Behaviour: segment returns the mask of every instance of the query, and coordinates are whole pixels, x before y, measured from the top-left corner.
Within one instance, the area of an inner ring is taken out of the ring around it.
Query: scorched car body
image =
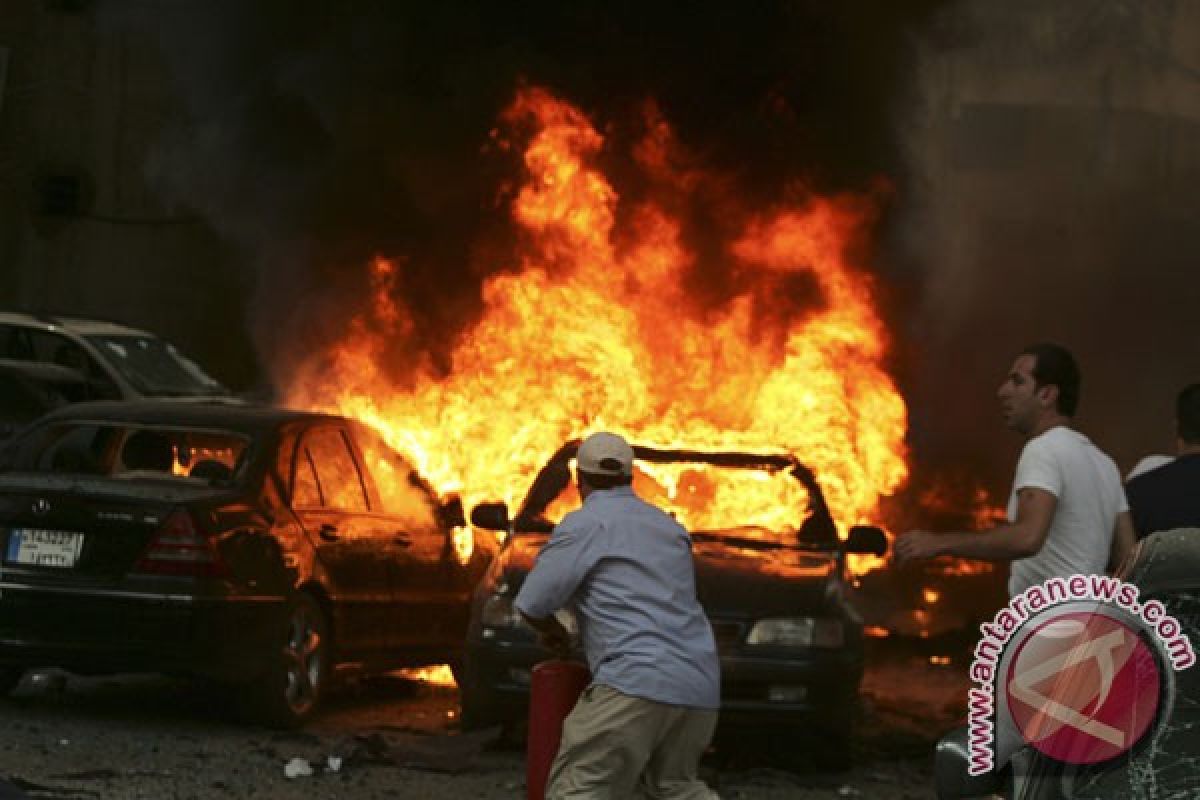
[[[844,580],[846,552],[884,553],[887,541],[877,528],[854,528],[848,540],[841,542],[812,472],[792,456],[662,450],[635,446],[638,464],[675,465],[788,474],[807,489],[808,506],[793,509],[794,531],[782,535],[749,527],[691,531],[698,596],[712,624],[721,659],[722,688],[721,725],[749,724],[759,729],[805,723],[808,730],[819,729],[837,742],[845,739],[853,722],[863,667],[862,621],[846,599]],[[579,443],[565,445],[539,474],[522,505],[511,521],[503,504],[484,504],[473,509],[472,522],[478,526],[505,530],[510,534],[477,590],[472,608],[462,689],[463,720],[466,725],[519,721],[527,713],[529,668],[547,656],[511,604],[553,525],[544,513],[572,478],[568,467]]]
[[[452,530],[464,523],[458,499],[443,504],[407,463],[367,428],[340,417],[283,410],[141,401],[70,405],[45,417],[10,442],[0,459],[0,688],[11,691],[27,668],[55,666],[82,673],[157,671],[207,677],[242,687],[261,718],[283,725],[298,724],[314,711],[335,667],[369,671],[456,660],[466,631],[470,592],[485,567],[486,553],[476,549],[467,560],[453,547]]]

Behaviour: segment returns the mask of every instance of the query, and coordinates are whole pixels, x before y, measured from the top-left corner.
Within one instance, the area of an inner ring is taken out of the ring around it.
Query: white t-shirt
[[[1008,508],[1008,520],[1015,523],[1017,512],[1017,492],[1024,488],[1040,488],[1056,496],[1057,504],[1048,534],[1041,550],[1035,555],[1012,562],[1008,589],[1011,597],[1052,577],[1065,577],[1076,574],[1105,574],[1110,554],[1116,515],[1128,508],[1119,472],[1113,460],[1093,445],[1086,436],[1068,427],[1057,426],[1029,440],[1020,455]]]

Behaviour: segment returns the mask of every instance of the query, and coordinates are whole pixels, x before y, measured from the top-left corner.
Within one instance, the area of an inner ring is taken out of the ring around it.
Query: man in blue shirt
[[[582,443],[576,456],[577,480],[584,506],[564,517],[541,550],[514,603],[550,649],[562,650],[568,635],[554,617],[556,610],[569,607],[576,616],[593,680],[565,722],[560,748],[550,772],[546,798],[628,798],[639,788],[656,798],[716,798],[698,777],[698,761],[711,740],[720,703],[718,658],[710,625],[697,599],[689,535],[673,518],[637,497],[631,488],[634,452],[625,440],[611,433],[596,433]]]

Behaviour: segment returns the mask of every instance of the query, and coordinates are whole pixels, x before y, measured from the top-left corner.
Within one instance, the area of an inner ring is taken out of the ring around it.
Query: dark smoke
[[[896,367],[912,411],[912,446],[921,466],[956,469],[1003,493],[1019,441],[1001,431],[993,392],[1014,353],[1032,340],[1057,339],[1076,350],[1085,373],[1080,423],[1127,468],[1143,453],[1170,447],[1170,397],[1179,385],[1200,378],[1200,343],[1191,320],[1200,300],[1197,123],[1198,25],[1172,0],[1076,0],[991,2],[770,0],[751,3],[536,2],[452,3],[110,0],[100,6],[105,23],[153,37],[174,76],[188,116],[152,153],[148,170],[163,193],[205,215],[257,271],[259,289],[246,308],[261,360],[282,374],[291,356],[336,338],[366,287],[364,264],[377,253],[404,258],[400,293],[414,313],[414,340],[398,343],[391,357],[398,376],[423,353],[442,363],[456,334],[477,313],[483,276],[513,266],[511,233],[499,188],[516,175],[516,163],[485,147],[489,131],[522,82],[543,85],[589,112],[610,139],[606,168],[624,199],[658,191],[626,158],[648,99],[652,97],[691,158],[720,176],[721,185],[677,200],[698,265],[693,286],[698,303],[716,307],[737,283],[721,245],[742,211],[781,201],[799,183],[818,192],[875,190],[881,179],[893,188],[876,240],[866,248],[896,337]],[[810,303],[811,286],[798,285],[795,314]],[[721,204],[731,193],[746,199],[739,209]]]
[[[259,269],[260,289],[247,307],[262,360],[278,370],[300,343],[305,353],[336,336],[365,286],[363,265],[375,254],[404,257],[403,298],[415,314],[415,340],[398,345],[393,364],[400,375],[417,351],[444,358],[455,333],[476,313],[482,275],[512,266],[507,209],[498,206],[498,187],[515,176],[517,164],[483,148],[499,114],[522,83],[543,85],[589,112],[613,142],[605,155],[623,198],[654,190],[629,163],[629,144],[640,135],[641,108],[652,98],[697,162],[721,173],[750,206],[779,201],[786,186],[800,177],[817,190],[863,189],[897,162],[889,127],[890,102],[906,68],[906,31],[921,21],[937,3],[825,2],[702,3],[560,2],[451,4],[205,1],[201,3],[113,2],[103,6],[109,25],[135,28],[157,39],[190,115],[154,153],[149,166],[156,185],[180,203],[199,208]],[[689,242],[699,257],[695,289],[700,303],[719,306],[733,280],[721,242],[733,223],[714,193],[684,200]]]

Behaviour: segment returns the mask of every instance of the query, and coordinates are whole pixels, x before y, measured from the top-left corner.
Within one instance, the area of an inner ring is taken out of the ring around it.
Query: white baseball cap
[[[576,456],[577,468],[582,472],[590,474],[612,476],[632,476],[633,468],[634,452],[626,440],[618,435],[606,432],[598,432],[589,436],[581,443]]]

